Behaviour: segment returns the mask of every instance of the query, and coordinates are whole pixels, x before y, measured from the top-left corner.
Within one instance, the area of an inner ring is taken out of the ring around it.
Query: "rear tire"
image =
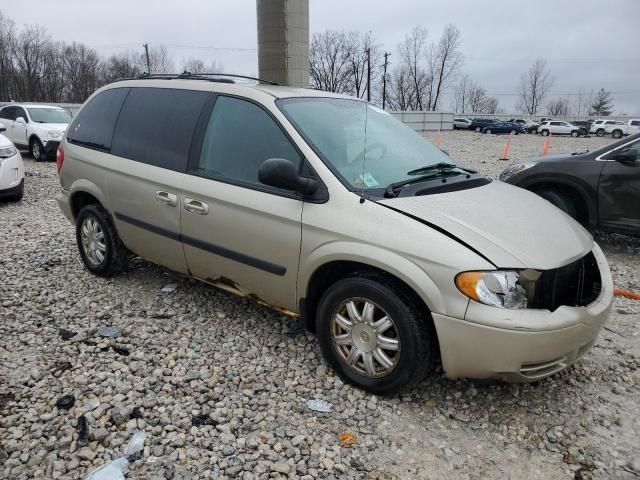
[[[29,144],[29,150],[31,155],[36,162],[44,161],[47,157],[47,156],[43,146],[39,139],[35,138],[32,138]]]
[[[596,136],[600,137],[604,136],[605,132],[604,129],[598,129],[596,132]]]
[[[492,130],[490,129],[486,129],[485,132],[487,134],[491,134],[492,132]]]
[[[124,271],[128,265],[128,251],[121,241],[107,211],[100,204],[89,204],[82,207],[76,219],[76,240],[82,261],[88,270],[101,277],[111,277]]]
[[[579,136],[579,131],[575,130],[572,130],[571,132],[571,136],[575,138]]]
[[[363,389],[378,394],[392,393],[418,382],[425,378],[435,365],[436,342],[430,316],[423,307],[419,308],[402,287],[385,275],[364,273],[360,276],[343,279],[330,286],[319,301],[316,318],[316,329],[320,346],[326,360],[342,379]],[[379,326],[384,317],[388,319],[386,328]],[[371,315],[365,315],[367,302],[370,306]]]
[[[551,203],[568,215],[577,220],[577,209],[575,204],[573,200],[566,195],[563,194],[554,189],[542,189],[536,192],[538,195]]]

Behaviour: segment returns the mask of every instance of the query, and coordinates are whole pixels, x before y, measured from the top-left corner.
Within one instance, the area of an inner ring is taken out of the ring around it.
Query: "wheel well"
[[[38,134],[33,133],[29,138],[29,145],[31,145],[31,142],[35,139],[39,141],[42,145],[42,141],[40,139],[37,135]]]
[[[565,197],[571,200],[576,209],[577,219],[582,226],[589,226],[590,220],[589,208],[582,194],[576,188],[563,184],[543,183],[545,184],[537,184],[529,187],[529,190],[537,194],[541,191],[546,190],[552,190]]]
[[[412,288],[399,278],[383,270],[363,263],[348,261],[334,261],[323,265],[316,270],[312,275],[307,285],[306,294],[301,306],[301,311],[306,328],[311,331],[315,331],[315,315],[319,301],[324,293],[331,285],[339,280],[349,277],[356,276],[364,276],[372,274],[385,277],[391,282],[401,289],[409,297],[416,307],[425,311],[429,311],[427,306],[422,299]]]
[[[101,205],[98,199],[89,193],[81,191],[74,193],[71,197],[71,208],[74,219],[76,218],[81,208],[89,204],[96,204]]]

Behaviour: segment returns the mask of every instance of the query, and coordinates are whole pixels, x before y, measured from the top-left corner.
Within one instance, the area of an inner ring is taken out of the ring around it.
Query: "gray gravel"
[[[108,281],[91,275],[78,262],[73,231],[52,200],[59,186],[54,164],[26,161],[26,191],[22,203],[0,205],[0,478],[82,478],[99,465],[119,456],[135,431],[146,431],[147,438],[142,456],[130,464],[127,478],[191,479],[210,478],[357,478],[380,479],[405,478],[634,478],[640,467],[640,325],[640,302],[616,298],[613,316],[593,350],[577,366],[531,386],[447,380],[439,372],[413,390],[390,397],[375,397],[343,384],[324,364],[313,336],[305,332],[299,322],[138,259],[127,274]],[[494,177],[509,162],[498,162],[504,137],[476,138],[471,132],[448,132],[441,143],[457,159]],[[599,235],[619,286],[640,290],[640,239],[616,235]],[[514,140],[514,153],[525,156],[541,150],[541,137],[523,136]],[[604,139],[553,139],[555,149],[601,145]],[[316,398],[333,404],[330,413],[312,412],[305,403]],[[83,414],[89,427],[88,445],[80,446],[77,424]],[[55,406],[62,395],[73,395],[75,403],[68,411]],[[350,432],[358,439],[354,446],[340,446],[339,433]],[[114,338],[100,335],[102,326],[119,326],[121,334]],[[168,294],[160,290],[170,282],[178,286]]]

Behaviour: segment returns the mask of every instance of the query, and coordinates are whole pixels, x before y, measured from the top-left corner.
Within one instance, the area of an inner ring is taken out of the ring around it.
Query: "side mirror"
[[[609,155],[609,159],[617,161],[623,163],[635,163],[638,159],[638,153],[635,149],[631,148],[627,148],[616,151]]]
[[[298,192],[309,195],[315,192],[318,188],[318,184],[314,179],[300,176],[297,168],[291,161],[279,158],[273,158],[265,161],[261,164],[258,173],[258,178],[261,183],[274,187]]]
[[[17,117],[15,121],[17,123],[22,124],[26,124],[26,122],[24,118],[22,117]]]

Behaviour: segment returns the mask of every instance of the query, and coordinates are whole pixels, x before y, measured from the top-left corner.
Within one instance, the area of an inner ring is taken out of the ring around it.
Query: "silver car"
[[[97,91],[84,105],[65,134],[57,159],[62,190],[56,199],[67,218],[75,225],[78,249],[85,266],[97,275],[112,276],[124,270],[131,253],[298,318],[315,333],[327,361],[345,380],[375,393],[391,392],[422,380],[440,362],[447,377],[495,378],[511,381],[535,381],[571,365],[589,350],[603,326],[612,302],[613,286],[607,262],[588,232],[568,216],[537,195],[462,168],[422,137],[377,107],[350,97],[260,83],[243,85],[222,77],[166,76],[116,82]]]

